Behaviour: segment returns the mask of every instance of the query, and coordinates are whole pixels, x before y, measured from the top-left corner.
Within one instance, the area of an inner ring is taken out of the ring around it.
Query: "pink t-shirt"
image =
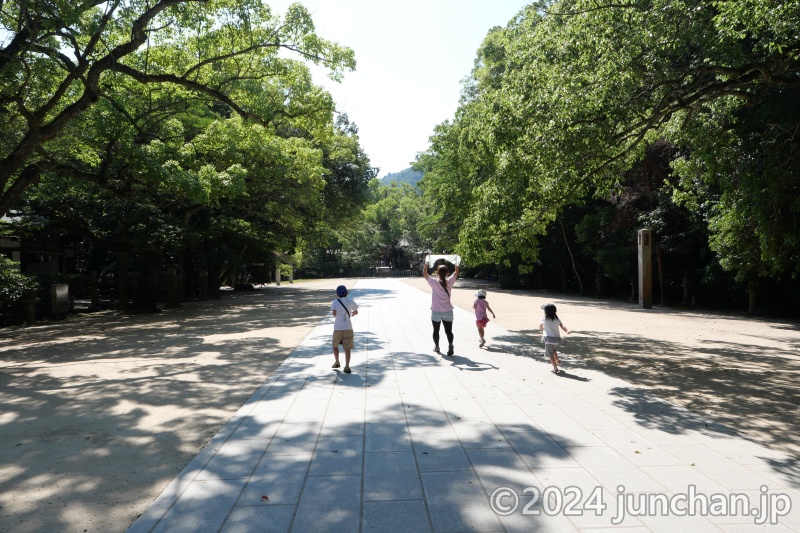
[[[474,303],[476,320],[482,320],[488,318],[486,312],[489,305],[487,299],[477,298]]]
[[[448,287],[447,293],[439,281],[438,276],[428,276],[427,281],[432,291],[432,299],[431,310],[435,312],[445,312],[453,310],[454,308],[450,301],[449,291],[450,293],[456,280],[455,275],[452,275],[445,280]]]

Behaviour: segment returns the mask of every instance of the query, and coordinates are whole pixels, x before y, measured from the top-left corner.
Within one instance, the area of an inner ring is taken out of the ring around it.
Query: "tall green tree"
[[[675,166],[682,175],[709,183],[730,179],[730,172],[698,175],[699,161],[725,146],[730,150],[741,139],[762,150],[765,159],[789,161],[796,142],[791,135],[779,136],[778,131],[796,131],[794,117],[780,123],[775,117],[732,134],[730,128],[745,116],[767,118],[767,94],[778,94],[788,103],[800,84],[800,35],[791,29],[800,25],[800,2],[766,0],[637,0],[623,4],[603,4],[588,0],[534,2],[505,27],[492,30],[480,48],[471,80],[465,86],[462,102],[453,120],[435,131],[430,156],[436,156],[439,169],[433,174],[454,188],[436,195],[439,202],[455,199],[464,218],[457,248],[468,261],[500,263],[518,255],[528,264],[538,257],[538,240],[565,207],[592,195],[605,197],[657,139],[667,138],[696,163]],[[772,210],[773,224],[756,224],[757,214],[737,201],[748,187],[721,188],[731,193],[705,212],[721,211],[710,220],[716,251],[731,258],[745,253],[755,243],[774,242],[773,253],[758,252],[762,259],[777,258],[779,250],[792,250],[797,238],[793,201],[785,201],[786,191],[797,185],[795,170],[758,172],[755,164],[748,173],[754,188],[760,183],[766,205],[779,204],[785,207]],[[759,133],[767,131],[789,143],[780,148],[771,141],[759,143]],[[746,241],[742,230],[749,224],[757,232],[754,240]],[[745,163],[745,154],[724,159]],[[784,235],[769,232],[774,227],[783,228]],[[691,166],[695,176],[685,174]]]
[[[704,216],[708,222],[711,248],[715,251],[725,269],[733,272],[739,280],[763,277],[779,278],[787,276],[797,279],[800,275],[800,144],[797,134],[800,124],[800,88],[786,88],[765,91],[753,96],[753,102],[745,108],[730,109],[730,102],[718,105],[697,116],[694,122],[676,135],[691,147],[675,164],[681,179],[672,194],[677,202]],[[709,130],[718,131],[717,135],[708,135]]]
[[[84,112],[106,96],[123,79],[140,85],[162,85],[171,90],[186,91],[211,103],[218,102],[239,115],[265,125],[315,110],[284,106],[287,95],[261,91],[262,81],[286,74],[292,63],[281,56],[281,49],[326,67],[334,78],[355,66],[352,51],[315,36],[313,22],[306,9],[296,3],[280,18],[261,0],[115,0],[111,2],[52,0],[17,0],[3,3],[0,12],[0,30],[5,36],[0,53],[0,140],[0,213],[6,213],[47,166],[41,154]]]
[[[135,307],[155,309],[155,284],[165,261],[211,270],[211,291],[248,264],[272,264],[275,254],[294,254],[298,240],[313,234],[317,225],[337,219],[326,197],[346,199],[349,206],[358,206],[373,172],[350,127],[333,123],[333,104],[328,94],[312,84],[307,67],[291,62],[283,75],[261,81],[261,93],[291,94],[291,99],[283,98],[286,113],[275,107],[271,115],[280,117],[270,127],[227,114],[225,106],[210,107],[187,91],[168,91],[161,87],[121,83],[100,102],[70,125],[71,137],[54,141],[43,155],[48,164],[39,184],[24,195],[24,211],[30,230],[67,233],[87,239],[97,249],[133,256],[140,275]],[[314,109],[289,116],[288,110]]]

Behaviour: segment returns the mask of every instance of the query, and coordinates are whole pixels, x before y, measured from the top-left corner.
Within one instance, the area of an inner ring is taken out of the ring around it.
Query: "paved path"
[[[564,348],[565,372],[556,377],[542,356],[520,356],[520,339],[492,323],[487,327],[488,346],[478,349],[473,314],[455,310],[456,357],[433,354],[428,315],[429,295],[396,280],[360,280],[350,293],[361,307],[356,323],[356,346],[350,375],[331,370],[332,318],[328,315],[131,527],[128,532],[273,531],[314,532],[475,532],[530,531],[565,532],[800,531],[800,473],[796,459],[732,435],[728,430],[646,394],[634,385],[590,370],[570,371],[568,343]],[[696,516],[685,516],[687,505]]]

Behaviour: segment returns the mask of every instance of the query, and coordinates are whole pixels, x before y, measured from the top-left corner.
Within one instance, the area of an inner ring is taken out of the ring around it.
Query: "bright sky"
[[[529,2],[522,0],[406,0],[400,3],[381,0],[299,0],[312,14],[319,36],[354,49],[357,63],[356,71],[347,73],[343,82],[337,83],[315,73],[315,82],[326,87],[333,97],[339,111],[347,114],[358,127],[362,147],[369,157],[373,166],[381,168],[379,176],[400,171],[410,166],[417,153],[427,150],[434,126],[454,116],[461,90],[461,82],[471,71],[477,50],[490,28],[504,25]],[[271,7],[282,15],[293,0],[266,0]]]

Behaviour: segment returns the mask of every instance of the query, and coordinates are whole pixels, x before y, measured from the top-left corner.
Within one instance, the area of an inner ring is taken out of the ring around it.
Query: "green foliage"
[[[19,264],[12,261],[6,257],[0,254],[0,312],[6,312],[14,304],[24,297],[29,291],[34,291],[38,288],[38,284],[32,276],[25,275],[19,271]]]
[[[310,13],[299,4],[292,5],[282,19],[260,0],[219,0],[198,2],[191,0],[126,0],[99,5],[93,2],[61,2],[33,3],[17,0],[5,3],[0,11],[0,31],[5,37],[0,63],[0,107],[5,118],[0,130],[0,213],[8,212],[23,192],[50,166],[48,152],[84,112],[105,99],[120,105],[119,112],[132,112],[125,100],[148,92],[152,87],[162,87],[161,103],[204,105],[239,115],[271,129],[290,126],[317,136],[331,121],[321,110],[333,107],[329,95],[312,84],[305,65],[282,54],[282,50],[297,58],[323,66],[335,80],[356,66],[352,51],[316,36]],[[157,116],[176,109],[164,107]]]
[[[540,239],[569,205],[580,205],[593,196],[607,199],[630,169],[646,158],[647,148],[666,138],[683,156],[675,163],[682,180],[673,197],[708,222],[708,237],[722,265],[740,274],[779,276],[798,268],[796,132],[798,122],[796,97],[800,67],[800,3],[763,0],[732,0],[721,2],[654,0],[602,5],[590,0],[564,0],[532,3],[504,28],[494,28],[483,42],[455,117],[436,128],[429,152],[420,156],[414,168],[424,171],[423,190],[435,213],[433,223],[445,232],[468,263],[517,263],[523,271],[540,260]],[[639,221],[657,227],[662,250],[680,254],[682,233],[697,235],[697,228],[673,227],[681,211],[670,205],[671,186]]]
[[[636,258],[634,253],[635,229],[627,225],[620,227],[619,212],[612,204],[606,204],[595,207],[581,219],[575,227],[578,241],[586,252],[598,266],[604,275],[618,283],[627,283],[636,276]]]
[[[350,214],[346,225],[342,227],[329,242],[336,242],[334,248],[338,250],[338,256],[329,258],[349,267],[366,268],[381,265],[397,268],[408,268],[411,263],[417,261],[417,256],[424,247],[417,230],[420,216],[420,193],[413,187],[407,184],[392,183],[388,185],[382,185],[379,179],[374,179],[369,183],[370,201],[362,210]]]
[[[62,235],[86,241],[98,259],[106,252],[104,270],[115,271],[108,258],[124,252],[131,256],[132,268],[144,276],[157,272],[165,261],[178,262],[183,269],[208,268],[214,280],[239,279],[274,264],[274,255],[292,255],[302,241],[312,238],[323,228],[340,224],[339,210],[360,209],[367,196],[367,183],[375,174],[360,146],[356,127],[343,116],[334,122],[334,104],[329,94],[313,84],[306,63],[288,58],[280,49],[327,68],[334,78],[354,66],[352,52],[315,36],[312,20],[302,6],[292,6],[282,21],[260,2],[219,0],[200,4],[178,1],[154,18],[147,43],[104,70],[99,99],[59,125],[59,133],[42,143],[27,164],[36,169],[36,184],[27,184],[16,206],[23,217],[16,230],[23,235]],[[127,39],[124,29],[144,6],[133,2],[122,13],[109,6],[110,21],[119,25],[119,40]],[[12,184],[24,183],[19,172]]]
[[[357,127],[349,119],[346,114],[339,114],[334,126],[317,146],[322,152],[323,159],[325,188],[323,192],[323,201],[325,208],[321,213],[327,225],[334,228],[342,227],[348,223],[348,214],[361,208],[369,199],[369,184],[376,175],[376,169],[371,166],[369,159],[360,147]]]
[[[293,266],[290,264],[281,264],[280,267],[281,276],[283,280],[289,279],[293,274]]]
[[[681,180],[674,195],[677,201],[706,216],[711,233],[710,246],[718,254],[723,267],[734,272],[740,280],[754,275],[779,278],[786,274],[796,278],[800,273],[800,165],[798,161],[799,144],[796,139],[796,132],[800,119],[800,91],[796,87],[765,91],[758,95],[750,107],[731,110],[731,102],[722,102],[697,118],[691,126],[682,130],[682,138],[694,149],[674,164]],[[722,132],[719,136],[708,137],[710,127]]]

